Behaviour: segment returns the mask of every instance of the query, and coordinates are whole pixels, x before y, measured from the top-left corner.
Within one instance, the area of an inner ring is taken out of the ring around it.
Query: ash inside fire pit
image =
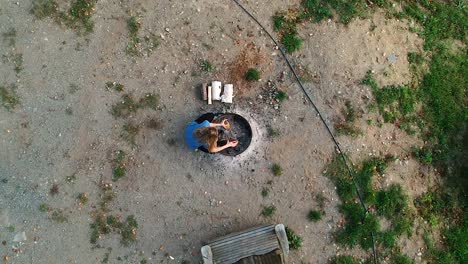
[[[247,149],[251,142],[252,138],[252,130],[247,120],[241,116],[237,114],[229,113],[221,114],[216,117],[214,121],[220,123],[223,119],[227,119],[231,126],[231,130],[220,130],[219,132],[218,141],[226,141],[230,139],[237,139],[239,143],[236,147],[224,149],[224,150],[218,153],[228,156],[235,156],[243,152]]]

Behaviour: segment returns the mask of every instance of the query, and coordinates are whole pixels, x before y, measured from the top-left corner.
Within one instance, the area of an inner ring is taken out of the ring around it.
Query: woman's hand
[[[228,146],[231,147],[236,147],[238,145],[238,141],[236,140],[229,140],[227,143]]]
[[[230,128],[230,124],[227,119],[224,119],[222,122],[222,126],[227,130],[231,129]]]

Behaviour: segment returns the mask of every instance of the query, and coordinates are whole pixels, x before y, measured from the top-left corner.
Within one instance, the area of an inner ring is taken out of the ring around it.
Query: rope
[[[365,203],[361,192],[356,182],[355,181],[353,173],[349,165],[345,156],[342,151],[340,146],[337,140],[332,132],[330,128],[327,124],[323,116],[304,87],[301,81],[289,60],[286,55],[283,49],[276,40],[262,24],[241,4],[236,0],[231,0],[234,2],[263,30],[274,43],[278,48],[288,67],[293,74],[296,81],[299,85],[302,91],[318,115],[321,121],[325,127],[336,148],[337,151],[342,160],[345,165],[354,185],[357,194],[360,202],[365,211],[365,215],[369,213],[368,209]],[[375,244],[375,237],[372,231],[371,234],[373,245],[373,251],[374,263],[378,263],[377,260],[377,252]]]

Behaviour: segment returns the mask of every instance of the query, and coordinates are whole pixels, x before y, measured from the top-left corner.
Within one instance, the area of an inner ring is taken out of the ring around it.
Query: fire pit
[[[239,143],[235,148],[229,148],[225,149],[219,153],[226,156],[235,156],[240,154],[246,150],[249,146],[251,142],[252,138],[252,130],[250,125],[248,121],[240,115],[232,113],[226,113],[222,114],[219,114],[215,117],[214,122],[220,122],[226,118],[231,125],[231,130],[220,130],[219,137],[219,141],[226,141],[230,139],[237,139]]]

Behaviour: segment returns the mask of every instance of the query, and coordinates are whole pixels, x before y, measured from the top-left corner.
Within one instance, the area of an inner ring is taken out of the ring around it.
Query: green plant
[[[2,33],[3,40],[6,42],[8,42],[8,46],[15,46],[16,42],[16,34],[17,32],[15,28],[11,28],[7,31],[8,32]]]
[[[37,0],[33,2],[33,6],[31,10],[31,12],[36,18],[41,19],[54,16],[57,12],[58,10],[58,6],[56,2],[52,0]]]
[[[85,205],[87,204],[89,199],[89,195],[86,193],[80,193],[78,196],[78,198],[80,205]]]
[[[20,102],[19,98],[15,91],[16,87],[12,86],[8,87],[0,86],[0,97],[3,107],[10,111],[14,109]]]
[[[261,214],[265,217],[271,217],[275,214],[276,210],[276,207],[273,205],[269,205],[271,206],[264,206],[262,211]]]
[[[46,204],[44,203],[39,206],[39,211],[44,212],[48,212],[50,209],[50,207]]]
[[[136,137],[140,130],[140,126],[139,125],[135,125],[129,122],[125,124],[124,123],[121,135],[121,137],[129,143],[134,146],[136,146]]]
[[[415,262],[409,258],[409,257],[405,255],[398,254],[393,256],[392,256],[391,260],[391,264],[414,264]]]
[[[123,91],[124,87],[125,86],[119,83],[108,81],[107,83],[106,81],[106,86],[107,90],[113,89],[114,90],[118,92],[119,92]]]
[[[122,95],[121,100],[120,102],[112,106],[111,111],[112,115],[115,117],[127,117],[132,114],[136,112],[138,108],[138,104],[134,101],[133,97],[129,94],[126,94]]]
[[[310,220],[308,221],[316,222],[322,219],[322,213],[316,210],[310,210],[307,216],[307,218]]]
[[[275,94],[275,98],[278,102],[282,102],[288,98],[288,96],[286,92],[282,91],[277,91]]]
[[[200,66],[202,70],[202,71],[207,72],[211,72],[215,71],[215,67],[207,60],[205,59],[200,62]]]
[[[265,187],[264,187],[261,192],[261,196],[264,198],[266,198],[269,194],[269,189]]]
[[[127,21],[127,27],[131,36],[133,36],[137,35],[141,27],[141,23],[139,22],[137,17],[133,16],[131,16]]]
[[[68,221],[68,219],[66,215],[64,214],[63,210],[59,209],[55,209],[52,213],[50,217],[50,219],[58,223],[63,223],[67,221]]]
[[[249,68],[245,74],[245,79],[248,81],[258,81],[260,78],[260,72],[257,70],[253,68]]]
[[[299,37],[298,36],[296,31],[292,31],[283,35],[280,41],[284,46],[286,50],[287,53],[292,53],[300,49],[302,45],[302,41],[304,41]]]
[[[156,110],[159,104],[160,97],[158,94],[148,93],[141,98],[140,99],[138,103],[138,108],[150,108],[154,110]]]
[[[292,250],[296,250],[302,247],[302,238],[296,234],[293,230],[288,227],[286,227],[286,233],[289,244],[289,248]]]
[[[334,126],[337,135],[344,135],[353,137],[357,137],[360,135],[362,135],[362,131],[358,128],[352,124],[344,123],[336,123]]]
[[[269,137],[271,138],[279,136],[280,134],[279,130],[275,129],[270,126],[268,126],[267,129],[268,138]]]
[[[271,168],[271,169],[273,173],[273,175],[277,176],[281,176],[283,172],[283,170],[281,166],[279,164],[275,163],[274,163]]]
[[[113,176],[112,180],[115,181],[125,176],[126,174],[126,167],[124,162],[126,155],[126,154],[124,151],[120,150],[118,152],[117,150],[116,156],[113,162],[114,163],[113,172]]]

